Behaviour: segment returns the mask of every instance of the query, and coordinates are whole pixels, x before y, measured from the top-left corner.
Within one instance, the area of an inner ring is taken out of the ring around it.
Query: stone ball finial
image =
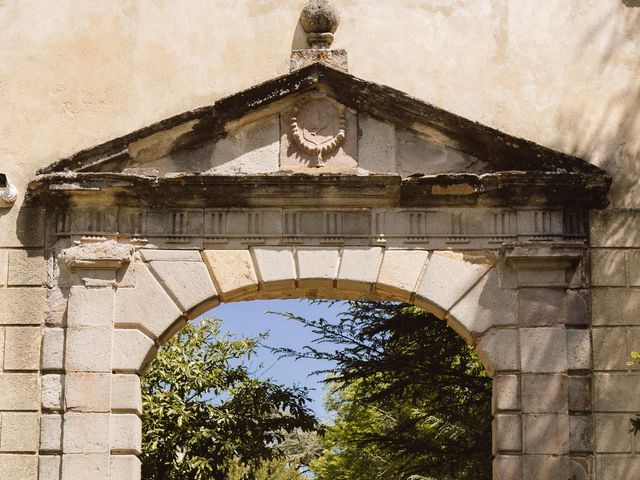
[[[313,48],[329,48],[334,39],[333,35],[337,29],[340,19],[338,11],[332,3],[328,0],[309,0],[302,12],[300,20],[303,28],[307,34],[308,44]]]

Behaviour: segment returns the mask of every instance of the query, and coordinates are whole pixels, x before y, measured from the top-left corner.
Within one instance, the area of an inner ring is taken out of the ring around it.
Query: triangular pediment
[[[396,178],[423,191],[425,186],[440,184],[455,186],[462,182],[477,194],[506,178],[513,182],[526,184],[528,180],[544,181],[549,177],[557,190],[563,182],[573,183],[589,193],[597,192],[598,204],[603,203],[609,180],[603,171],[585,161],[506,134],[455,115],[388,87],[365,81],[322,63],[316,63],[220,100],[213,105],[181,114],[59,161],[41,170],[31,189],[36,194],[43,184],[55,183],[55,179],[74,177],[87,181],[98,176],[117,178],[152,179],[157,183],[177,178],[198,176],[201,182],[210,182],[210,178],[291,175],[371,176]]]

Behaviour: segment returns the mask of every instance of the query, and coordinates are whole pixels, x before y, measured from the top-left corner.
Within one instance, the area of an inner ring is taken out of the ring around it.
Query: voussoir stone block
[[[91,327],[67,328],[65,364],[66,372],[111,372],[111,328]]]
[[[255,262],[262,288],[266,290],[291,290],[295,289],[296,283],[296,270],[293,252],[289,247],[257,247],[252,249],[252,253],[255,259]]]
[[[489,270],[494,265],[485,258],[480,256],[476,257],[456,252],[434,252],[429,259],[425,272],[416,290],[416,295],[433,305],[442,314],[449,311]]]
[[[115,312],[115,325],[119,327],[133,327],[138,328],[146,332],[155,339],[161,338],[182,315],[181,311],[147,268],[138,264],[136,276],[136,288],[121,288],[116,291]]]
[[[40,356],[42,332],[40,327],[32,326],[34,327],[6,327],[4,337],[4,370],[38,370],[40,365]]]
[[[369,291],[377,280],[381,265],[383,256],[383,249],[378,247],[347,247],[343,249],[339,269],[337,283],[338,289],[354,291]]]
[[[115,329],[113,333],[113,370],[117,372],[124,372],[139,373],[148,363],[153,357],[157,349],[154,341],[142,332],[136,329]]]
[[[38,374],[34,373],[0,373],[0,392],[3,392],[0,396],[0,410],[9,410],[20,411],[35,410],[39,409],[40,395],[38,381]]]
[[[83,286],[73,286],[70,291],[67,314],[67,325],[70,327],[94,327],[111,328],[113,324],[114,304],[114,289],[109,287],[101,288],[87,288]]]
[[[106,413],[65,413],[63,419],[63,448],[65,453],[75,454],[109,453],[109,439],[110,415]]]
[[[299,275],[299,285],[303,288],[329,288],[333,287],[333,283],[337,276],[337,271],[340,258],[340,251],[336,248],[320,248],[298,248],[296,253]]]
[[[555,373],[566,372],[568,368],[567,351],[567,335],[564,327],[538,327],[536,328],[523,328],[519,329],[520,339],[521,359],[522,371],[529,373]]]
[[[140,377],[136,374],[113,374],[111,385],[111,410],[121,412],[134,412],[138,414],[142,414],[142,405]]]
[[[258,281],[250,252],[247,250],[207,250],[203,252],[203,258],[214,278],[220,295],[225,301],[229,301],[234,298],[240,297],[245,294],[258,290]]]
[[[35,455],[13,454],[0,454],[0,478],[10,480],[36,480],[38,473],[38,457]]]
[[[5,412],[1,414],[0,441],[0,452],[37,452],[39,441],[39,421],[38,414],[34,412]]]
[[[516,371],[520,369],[520,360],[518,355],[519,347],[519,337],[517,329],[492,329],[481,337],[476,346],[476,351],[489,375],[493,376],[497,372],[501,372]]]
[[[0,310],[0,325],[40,325],[44,323],[45,305],[45,289],[38,287],[18,287],[10,288],[0,289],[0,304],[2,307]]]
[[[204,262],[184,261],[152,261],[149,265],[159,282],[173,298],[183,312],[189,312],[191,317],[195,317],[212,307],[217,305],[217,292]],[[212,301],[205,306],[200,305],[210,300]]]
[[[136,456],[132,455],[111,455],[110,480],[141,480],[141,462]]]
[[[405,301],[410,301],[422,273],[424,266],[428,259],[428,252],[419,250],[404,250],[386,249],[384,254],[376,286],[376,290],[391,295],[395,298]]]
[[[142,423],[139,417],[134,414],[112,414],[110,420],[111,424],[110,443],[111,453],[121,453],[140,454],[141,450],[142,436]]]
[[[61,480],[110,480],[109,476],[110,472],[110,454],[65,454],[62,458],[62,473]]]
[[[111,387],[111,373],[68,373],[65,378],[65,403],[67,411],[94,412],[109,412],[111,407],[110,397]]]
[[[493,326],[517,325],[516,308],[516,302],[517,294],[515,290],[501,288],[497,272],[493,270],[487,274],[451,309],[447,319],[468,343],[473,344],[483,334]]]
[[[46,263],[43,250],[10,250],[8,258],[8,271],[7,284],[11,286],[24,286],[43,285],[46,281]]]

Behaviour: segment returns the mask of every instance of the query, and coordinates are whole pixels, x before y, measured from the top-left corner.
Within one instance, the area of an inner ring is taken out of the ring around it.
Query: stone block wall
[[[627,365],[632,351],[640,351],[640,210],[632,209],[628,210],[612,209],[591,214],[591,260],[593,361],[594,373],[593,398],[593,422],[596,458],[597,480],[640,479],[640,436],[635,436],[631,433],[629,420],[640,410],[640,367]]]
[[[0,478],[15,480],[32,480],[38,477],[38,453],[40,445],[41,417],[40,386],[41,340],[47,305],[47,271],[44,253],[44,214],[42,210],[24,208],[20,210],[0,211]]]

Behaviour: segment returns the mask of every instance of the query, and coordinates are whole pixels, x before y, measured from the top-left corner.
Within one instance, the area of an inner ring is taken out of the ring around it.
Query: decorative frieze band
[[[408,209],[317,209],[307,208],[285,209],[179,209],[173,210],[106,207],[75,207],[69,210],[56,212],[51,227],[56,238],[67,237],[77,241],[89,240],[124,239],[132,243],[183,244],[191,248],[212,244],[234,248],[241,244],[331,244],[408,246],[428,245],[432,248],[497,248],[504,243],[534,241],[586,240],[586,214],[581,211],[570,210],[512,209],[477,209],[449,208],[422,210]]]

